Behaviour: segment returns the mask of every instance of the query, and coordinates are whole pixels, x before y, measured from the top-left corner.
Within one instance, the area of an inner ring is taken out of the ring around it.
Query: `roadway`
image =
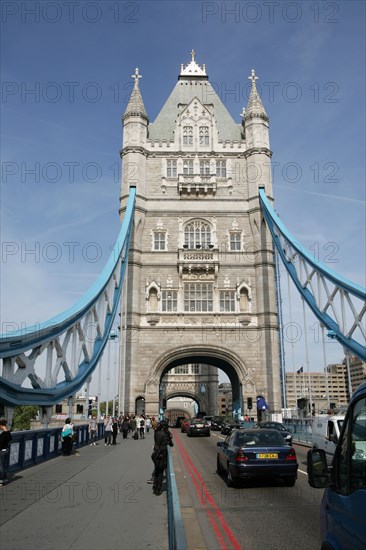
[[[224,479],[216,474],[216,442],[226,437],[217,432],[212,432],[210,437],[197,437],[189,438],[178,429],[173,429],[175,445],[174,450],[174,464],[180,499],[182,516],[185,523],[188,547],[213,550],[233,549],[238,550],[294,550],[306,550],[320,548],[320,507],[323,491],[313,489],[308,485],[306,470],[306,447],[295,444],[299,465],[298,478],[294,488],[286,487],[280,483],[258,483],[252,482],[245,487],[228,488]]]

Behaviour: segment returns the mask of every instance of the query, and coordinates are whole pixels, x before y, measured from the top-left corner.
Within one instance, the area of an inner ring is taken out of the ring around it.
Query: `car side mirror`
[[[222,447],[223,446],[223,442],[221,441],[219,442],[217,442],[217,447]]]
[[[328,469],[325,451],[320,449],[310,449],[307,454],[307,465],[308,481],[310,486],[314,488],[324,488],[328,486],[330,482],[330,474]]]

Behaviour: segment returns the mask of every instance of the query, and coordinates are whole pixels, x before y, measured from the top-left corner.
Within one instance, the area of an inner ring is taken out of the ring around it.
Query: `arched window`
[[[199,144],[202,145],[209,145],[209,129],[207,126],[203,126],[199,128]]]
[[[185,226],[184,235],[184,244],[188,246],[189,249],[198,248],[207,249],[211,243],[211,229],[208,223],[200,220],[196,220],[189,223]]]
[[[154,287],[152,287],[149,292],[149,309],[151,313],[154,313],[158,311],[158,293],[156,288]]]
[[[193,127],[191,126],[184,126],[183,129],[183,144],[186,145],[192,145],[193,143]]]
[[[249,311],[249,300],[248,293],[247,289],[243,287],[243,288],[240,289],[240,311],[245,313]]]

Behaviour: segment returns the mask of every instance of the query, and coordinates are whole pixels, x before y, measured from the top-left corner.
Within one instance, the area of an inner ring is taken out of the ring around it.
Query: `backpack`
[[[134,441],[135,440],[138,440],[139,437],[137,432],[135,432],[133,436]]]
[[[144,427],[145,423],[145,421],[144,420],[140,420],[140,427]]]

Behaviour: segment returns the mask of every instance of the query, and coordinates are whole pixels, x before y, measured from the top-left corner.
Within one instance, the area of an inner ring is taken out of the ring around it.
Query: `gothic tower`
[[[132,243],[129,258],[128,283],[124,293],[127,298],[127,315],[123,314],[122,324],[127,323],[126,337],[121,352],[121,380],[120,395],[124,394],[125,411],[134,411],[138,400],[144,400],[147,415],[161,412],[161,379],[172,368],[190,363],[209,365],[222,369],[228,376],[232,385],[234,414],[245,414],[247,397],[264,396],[272,411],[280,410],[281,405],[278,356],[278,323],[275,294],[274,259],[272,245],[260,211],[258,192],[260,185],[265,187],[267,196],[272,197],[269,139],[269,121],[256,88],[256,76],[252,69],[250,98],[240,124],[234,121],[209,81],[205,66],[197,65],[193,51],[191,62],[181,68],[177,83],[154,122],[149,122],[139,88],[140,75],[137,68],[134,77],[134,87],[123,118],[122,179],[120,214],[124,213],[130,186],[136,186],[136,203]],[[185,394],[183,386],[176,393]]]

